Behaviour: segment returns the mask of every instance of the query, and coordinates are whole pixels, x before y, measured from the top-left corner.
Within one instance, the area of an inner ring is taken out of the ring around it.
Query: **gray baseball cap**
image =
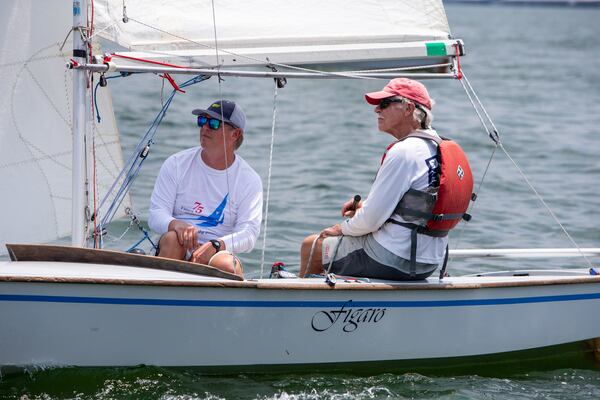
[[[209,105],[206,109],[194,109],[191,114],[198,115],[207,115],[217,119],[221,120],[241,129],[243,131],[245,130],[246,116],[242,108],[233,101],[225,100],[218,100]]]

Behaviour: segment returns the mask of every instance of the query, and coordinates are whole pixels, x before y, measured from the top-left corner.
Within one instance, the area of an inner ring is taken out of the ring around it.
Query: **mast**
[[[83,247],[85,240],[84,230],[85,216],[85,138],[86,116],[86,89],[87,83],[86,78],[87,72],[83,70],[73,69],[73,148],[72,171],[72,236],[71,245],[77,247]],[[77,62],[83,64],[87,61],[86,45],[83,40],[82,35],[86,28],[87,8],[87,0],[73,0],[73,59]]]

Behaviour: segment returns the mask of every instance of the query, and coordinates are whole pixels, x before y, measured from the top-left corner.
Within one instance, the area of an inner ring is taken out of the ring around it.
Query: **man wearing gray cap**
[[[232,101],[222,100],[213,102],[207,109],[196,109],[191,112],[196,116],[200,130],[200,146],[184,150],[169,157],[164,163],[157,178],[151,199],[149,222],[151,229],[161,234],[158,256],[210,265],[216,268],[242,276],[241,264],[234,254],[252,251],[259,233],[262,215],[262,184],[259,175],[235,151],[242,143],[246,120],[245,114],[241,107]]]

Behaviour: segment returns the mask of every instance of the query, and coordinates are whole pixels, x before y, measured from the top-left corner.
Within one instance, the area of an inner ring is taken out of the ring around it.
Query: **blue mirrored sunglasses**
[[[221,124],[222,121],[218,119],[214,118],[209,118],[205,116],[198,116],[197,122],[199,127],[202,127],[208,123],[209,127],[213,130],[216,130],[220,128]]]

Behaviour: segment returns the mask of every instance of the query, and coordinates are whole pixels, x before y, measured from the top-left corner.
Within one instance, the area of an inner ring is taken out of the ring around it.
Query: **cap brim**
[[[218,119],[231,125],[237,128],[239,128],[239,127],[228,119],[223,117],[220,113],[210,110],[198,109],[194,109],[191,114],[198,115],[208,115],[211,117]]]
[[[370,104],[374,105],[378,105],[382,99],[392,97],[396,95],[393,93],[388,92],[384,91],[379,91],[377,92],[373,92],[365,94],[365,100]]]

